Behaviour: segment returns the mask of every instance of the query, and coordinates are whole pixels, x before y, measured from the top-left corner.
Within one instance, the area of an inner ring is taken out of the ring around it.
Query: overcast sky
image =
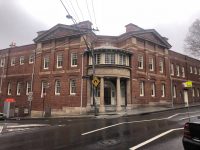
[[[173,46],[172,50],[183,53],[183,45],[184,39],[188,31],[188,27],[198,18],[200,18],[200,0],[126,0],[63,0],[70,14],[78,21],[91,20],[94,28],[98,27],[100,31],[95,33],[102,35],[119,35],[125,32],[125,25],[132,23],[137,25],[145,29],[156,29],[161,35],[169,38],[169,43]],[[0,49],[7,48],[12,41],[16,42],[17,46],[33,43],[33,39],[38,35],[35,32],[48,29],[59,23],[68,24],[72,24],[72,21],[66,18],[66,12],[59,0],[0,0]],[[89,8],[89,13],[87,8],[87,7]]]

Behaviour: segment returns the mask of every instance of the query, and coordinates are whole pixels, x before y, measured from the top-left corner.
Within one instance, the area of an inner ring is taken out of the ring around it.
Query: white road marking
[[[187,112],[185,113],[178,113],[171,116],[165,118],[155,119],[143,120],[137,121],[123,122],[115,124],[108,126],[93,130],[83,133],[80,135],[85,135],[89,134],[103,130],[113,127],[118,126],[124,124],[138,123],[145,122],[155,121],[166,120],[170,119],[176,116],[184,114],[189,114]],[[189,112],[192,113],[199,113],[199,111],[194,111],[196,112]]]
[[[181,120],[185,120],[191,118],[200,117],[200,115],[196,115],[194,116],[190,116],[183,118],[179,119],[181,122]]]
[[[2,133],[3,127],[4,126],[0,126],[0,133]]]
[[[15,125],[7,126],[7,128],[20,128],[33,127],[37,127],[50,126],[46,124],[26,124],[24,125]]]
[[[171,129],[156,136],[146,141],[144,141],[144,142],[139,144],[135,146],[130,148],[130,150],[135,150],[153,141],[157,139],[170,133],[174,131],[181,130],[183,130],[183,128],[178,128],[174,129]]]

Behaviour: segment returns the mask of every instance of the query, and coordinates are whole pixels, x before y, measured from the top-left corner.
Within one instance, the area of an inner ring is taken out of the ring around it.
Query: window
[[[44,58],[44,62],[43,66],[44,64],[43,68],[45,69],[49,69],[49,62],[50,64],[49,60],[49,56],[45,56]]]
[[[60,80],[56,80],[55,83],[55,95],[60,95],[61,91],[61,81]]]
[[[173,88],[173,97],[176,98],[176,85],[174,85]]]
[[[24,63],[24,56],[20,56],[20,65],[23,65]]]
[[[165,97],[165,84],[163,82],[161,85],[161,97]]]
[[[154,71],[154,61],[152,57],[150,57],[149,60],[149,69],[150,71]]]
[[[94,54],[95,64],[100,64],[101,57],[100,56],[102,55],[98,54]]]
[[[176,67],[177,76],[180,76],[180,72],[178,64]]]
[[[184,79],[185,75],[185,69],[186,68],[182,67],[182,76]]]
[[[31,82],[29,80],[26,85],[26,95],[30,94],[28,93],[32,91],[31,88]]]
[[[154,97],[155,97],[155,83],[151,83],[151,96]]]
[[[195,97],[195,88],[192,88],[192,96]]]
[[[72,95],[76,94],[76,80],[72,79],[71,81],[70,79],[70,95]]]
[[[46,81],[42,81],[41,86],[41,98],[43,98],[46,94],[46,90],[49,86],[48,82]]]
[[[171,70],[171,75],[174,75],[174,65],[172,63],[170,68]]]
[[[11,83],[9,81],[8,86],[8,90],[7,94],[10,95],[11,95]]]
[[[63,64],[63,55],[61,54],[57,54],[57,68],[62,68]]]
[[[197,69],[198,68],[194,67],[194,73],[197,74]]]
[[[17,95],[21,95],[21,90],[22,86],[21,88],[22,84],[23,83],[19,82],[17,84]]]
[[[119,64],[122,65],[126,65],[126,55],[122,54],[119,54]]]
[[[198,69],[199,71],[199,76],[200,74],[200,68]]]
[[[11,59],[11,66],[15,66],[16,58],[14,57],[12,58]]]
[[[33,54],[29,56],[29,64],[32,64],[34,61],[34,55]]]
[[[71,53],[71,67],[76,67],[77,65],[77,53]]]
[[[163,68],[164,70],[163,66],[164,68],[164,62],[165,61],[161,60],[159,62],[159,72],[162,73],[163,73]]]
[[[5,58],[1,58],[0,67],[4,67],[5,63]]]
[[[140,87],[139,86],[140,90],[140,96],[144,96],[144,81],[140,81],[139,85]]]
[[[142,55],[138,55],[138,67],[139,69],[143,69],[143,56]]]
[[[115,54],[113,53],[106,53],[105,56],[105,64],[115,64]]]
[[[190,68],[190,73],[193,73],[193,69],[191,65]]]
[[[197,97],[200,97],[200,92],[198,87],[197,90]]]

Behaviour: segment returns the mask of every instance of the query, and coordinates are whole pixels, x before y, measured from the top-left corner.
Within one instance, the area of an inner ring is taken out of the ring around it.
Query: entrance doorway
[[[188,106],[188,90],[184,90],[184,100],[185,106]]]
[[[104,99],[105,105],[111,105],[111,88],[109,87],[105,87],[104,90]]]

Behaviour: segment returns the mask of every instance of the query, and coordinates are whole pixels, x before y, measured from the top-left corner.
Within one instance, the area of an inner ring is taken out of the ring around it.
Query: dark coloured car
[[[184,127],[184,134],[183,138],[182,142],[183,140],[183,145],[185,150],[200,150],[200,123],[198,122],[187,122]]]
[[[2,113],[0,113],[0,120],[4,120],[5,118],[4,114]]]

